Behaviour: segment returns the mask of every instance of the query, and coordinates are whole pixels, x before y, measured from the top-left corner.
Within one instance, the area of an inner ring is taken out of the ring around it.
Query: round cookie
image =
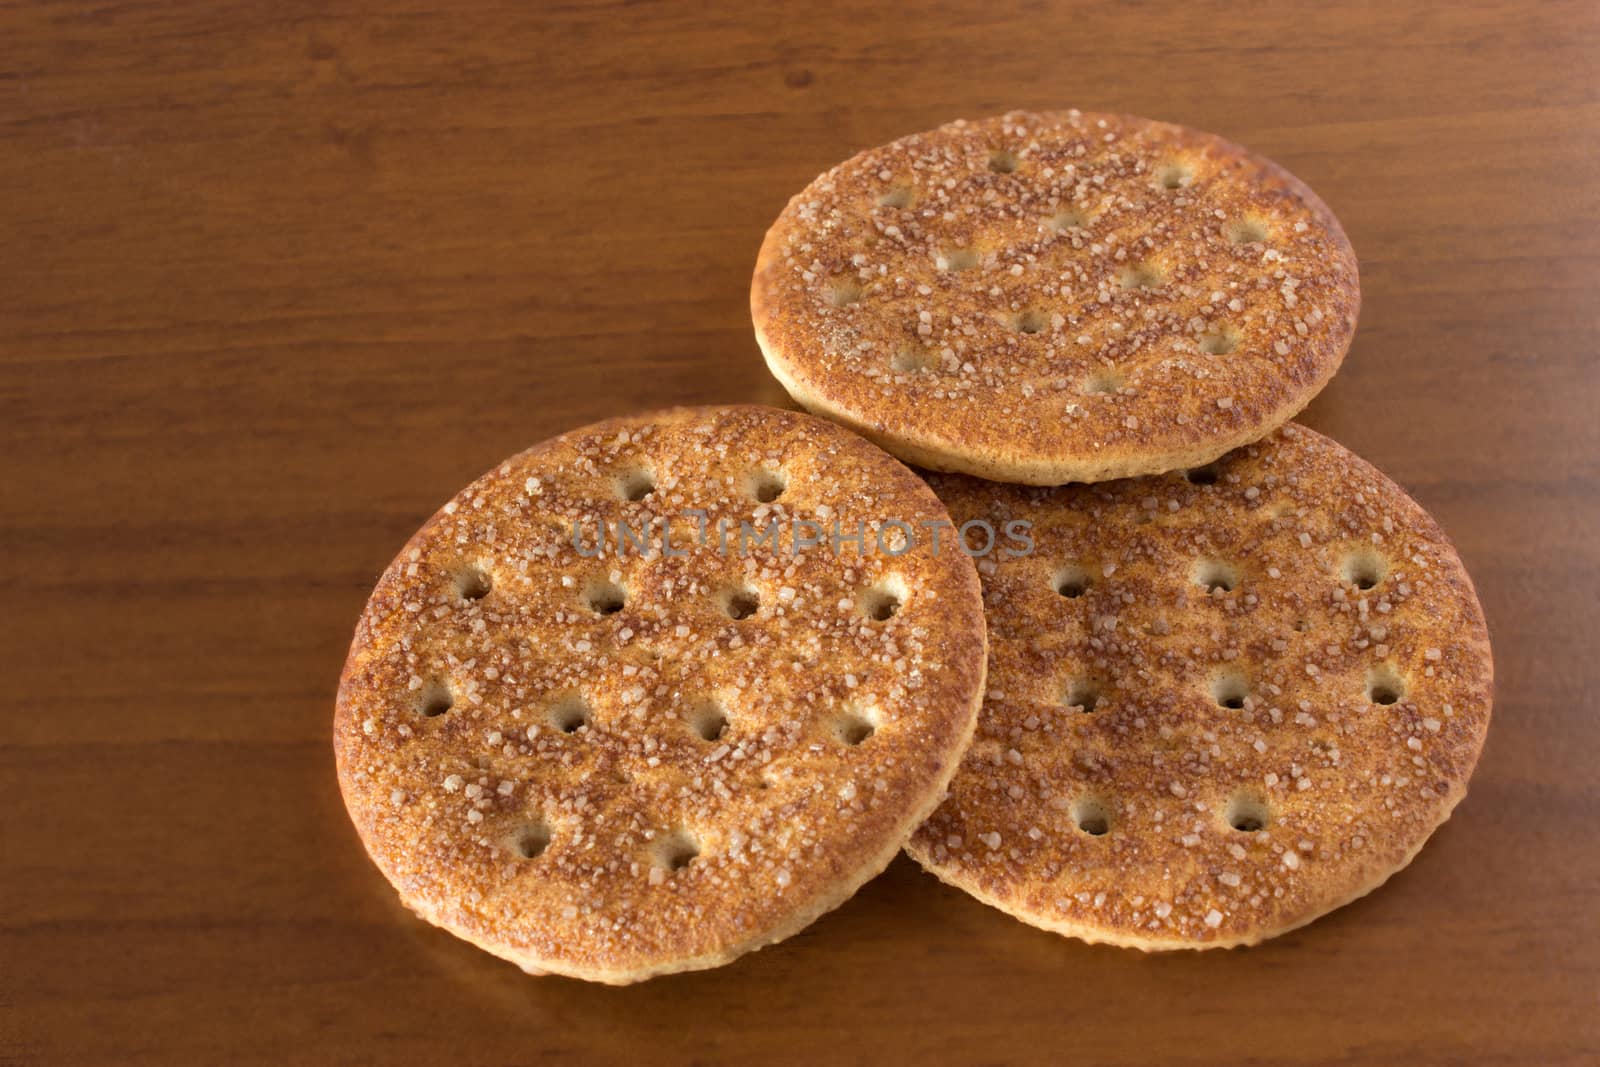
[[[939,800],[974,729],[986,659],[980,587],[972,562],[959,552],[934,553],[924,537],[899,555],[861,550],[847,537],[869,523],[861,544],[874,549],[883,522],[945,522],[945,510],[927,486],[891,456],[835,425],[803,414],[753,407],[681,409],[608,421],[563,434],[512,458],[466,488],[423,526],[382,576],[358,624],[338,696],[333,732],[343,797],[369,854],[416,914],[526,968],[616,984],[721,963],[796,932],[880,871]],[[807,520],[842,539],[822,541],[794,520]],[[908,542],[892,528],[882,543],[904,550]]]
[[[1152,950],[1247,945],[1294,928],[1371,891],[1411,859],[1464,795],[1491,717],[1492,663],[1485,622],[1469,578],[1446,536],[1420,506],[1376,469],[1325,437],[1291,423],[1266,439],[1188,473],[1046,490],[997,485],[948,474],[933,479],[954,520],[1031,521],[1032,554],[980,560],[990,637],[988,689],[976,736],[945,801],[907,847],[936,876],[1029,923],[1087,940]]]
[[[1335,373],[1351,341],[1360,301],[1356,256],[1333,214],[1306,186],[1274,163],[1213,135],[1135,117],[1067,111],[956,122],[866,151],[825,173],[792,199],[765,236],[750,294],[756,335],[771,370],[800,404],[860,431],[910,463],[1010,482],[1047,485],[1148,474],[1204,463],[1270,432],[1306,405]]]

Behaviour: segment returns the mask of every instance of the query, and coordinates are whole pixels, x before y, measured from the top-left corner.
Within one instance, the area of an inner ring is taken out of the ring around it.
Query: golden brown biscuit
[[[775,376],[803,406],[856,428],[907,462],[1027,485],[1095,481],[1199,465],[1273,430],[1302,408],[1332,377],[1349,346],[1360,302],[1356,258],[1335,216],[1305,185],[1271,162],[1210,134],[1133,117],[1066,111],[957,122],[866,151],[825,173],[792,200],[765,236],[750,297],[758,341]]]
[[[1492,664],[1485,623],[1471,583],[1447,537],[1421,508],[1381,473],[1329,439],[1292,424],[1206,468],[1154,477],[1042,491],[938,475],[933,483],[958,523],[978,518],[1032,521],[1032,555],[980,561],[990,633],[988,691],[976,737],[944,803],[914,837],[909,852],[938,877],[1027,922],[1087,940],[1151,949],[1245,945],[1299,926],[1373,889],[1408,862],[1464,794],[1491,716]]]
[[[848,537],[863,522],[869,548],[885,522],[940,523],[946,514],[928,487],[893,458],[836,425],[801,414],[756,407],[681,409],[600,423],[564,434],[512,458],[462,491],[420,530],[382,576],[358,625],[338,696],[334,734],[344,800],[370,855],[418,915],[530,970],[616,983],[721,963],[794,933],[880,871],[939,799],[973,730],[985,663],[981,593],[971,560],[890,528],[883,544],[904,554],[863,554],[848,540],[795,550],[793,519]],[[741,519],[757,534],[774,531],[769,542],[739,538]],[[595,557],[603,521],[610,545]]]

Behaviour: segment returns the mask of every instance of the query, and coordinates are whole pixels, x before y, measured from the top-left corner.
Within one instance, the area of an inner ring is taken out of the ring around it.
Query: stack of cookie
[[[719,963],[787,936],[846,898],[903,848],[937,876],[1026,921],[1081,938],[1151,949],[1242,945],[1294,928],[1372,889],[1410,859],[1463,795],[1489,721],[1492,673],[1486,628],[1468,576],[1439,527],[1395,483],[1331,440],[1288,422],[1333,375],[1350,344],[1360,300],[1355,257],[1335,217],[1302,183],[1271,163],[1206,133],[1125,117],[1068,112],[953,124],[864,153],[823,175],[791,201],[764,241],[751,294],[757,335],[772,371],[813,416],[752,407],[685,409],[588,426],[532,448],[469,486],[422,528],[385,574],[362,617],[340,689],[335,728],[341,787],[368,851],[414,911],[527,969],[617,983]]]

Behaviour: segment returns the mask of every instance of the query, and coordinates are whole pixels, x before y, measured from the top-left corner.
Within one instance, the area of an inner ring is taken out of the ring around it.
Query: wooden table
[[[69,1063],[661,1061],[976,1062],[1579,1062],[1600,1055],[1600,627],[1600,388],[1600,5],[1496,3],[1442,7],[1099,3],[1081,8],[965,3],[918,15],[897,4],[666,6],[386,1],[377,15],[347,4],[112,0],[0,4],[0,517],[5,713],[0,719],[0,1061]],[[530,977],[408,916],[360,848],[337,793],[329,735],[333,690],[354,620],[376,575],[419,522],[466,481],[522,446],[600,416],[680,402],[784,400],[753,345],[745,292],[760,236],[791,193],[852,151],[962,115],[1070,105],[1144,113],[1215,130],[1275,157],[1314,185],[1340,214],[1363,260],[1364,317],[1344,371],[1304,416],[1405,483],[1452,534],[1478,583],[1496,643],[1500,700],[1470,798],[1411,867],[1375,896],[1254,951],[1153,957],[1074,943],[1009,920],[901,862],[793,941],[722,969],[616,990]]]

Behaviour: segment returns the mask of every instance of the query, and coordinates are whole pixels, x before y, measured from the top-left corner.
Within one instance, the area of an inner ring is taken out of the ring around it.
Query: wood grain
[[[1600,387],[1600,8],[1592,3],[1408,5],[1040,4],[685,6],[392,1],[384,3],[0,2],[0,643],[9,708],[0,719],[0,1061],[26,1063],[677,1061],[1466,1063],[1581,1062],[1600,1056],[1600,655]],[[677,401],[782,401],[752,343],[745,288],[762,231],[792,192],[851,151],[958,116],[1069,105],[1140,113],[1210,129],[1278,158],[1338,210],[1362,259],[1365,309],[1346,368],[1305,417],[1408,485],[1453,536],[1479,585],[1497,648],[1497,714],[1470,798],[1414,865],[1376,895],[1281,940],[1244,953],[1152,957],[1080,945],[1028,928],[939,885],[903,861],[801,937],[725,969],[616,990],[530,978],[407,916],[362,852],[338,800],[329,740],[332,694],[352,626],[376,573],[434,506],[504,456],[565,427]]]

